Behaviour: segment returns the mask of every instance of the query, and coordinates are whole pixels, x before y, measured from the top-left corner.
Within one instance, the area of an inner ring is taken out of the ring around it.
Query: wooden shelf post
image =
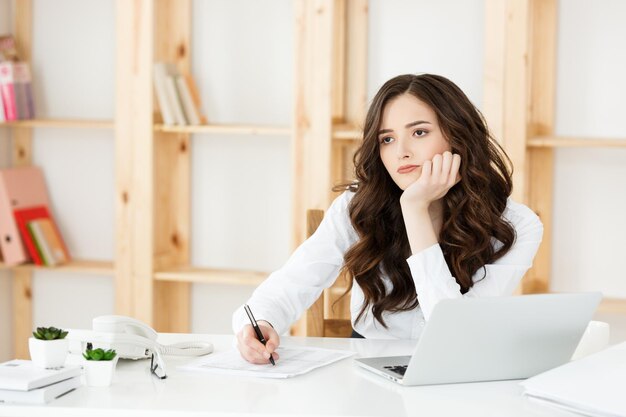
[[[295,3],[296,34],[295,38],[296,52],[295,76],[296,82],[293,156],[294,164],[293,245],[299,245],[307,236],[306,217],[308,209],[326,211],[335,195],[330,189],[335,184],[352,178],[352,156],[356,144],[333,141],[333,124],[362,124],[366,100],[368,0],[300,0]],[[319,335],[319,329],[314,329],[308,316],[315,313],[308,310],[292,328],[292,335]],[[322,306],[325,318],[349,318],[350,312],[343,309],[335,312]],[[327,301],[332,303],[342,291],[333,291],[332,287],[325,291]]]
[[[544,225],[544,238],[534,262],[534,266],[525,276],[522,289],[523,293],[547,292],[549,288],[552,223],[553,150],[549,148],[528,148],[529,137],[553,134],[554,118],[554,89],[556,42],[557,10],[556,0],[486,0],[485,35],[486,49],[484,77],[485,95],[484,112],[494,136],[499,140],[511,158],[514,166],[514,183],[513,198],[527,205],[539,215]]]
[[[13,326],[14,358],[29,359],[28,339],[31,335],[33,323],[32,318],[32,270],[13,270]],[[19,54],[22,60],[30,62],[32,47],[32,0],[23,0],[15,2],[15,35]],[[18,127],[13,129],[13,145],[12,166],[27,166],[32,164],[32,129],[27,127]]]
[[[116,34],[117,68],[116,111],[115,126],[117,187],[116,210],[116,309],[118,313],[130,315],[148,323],[161,332],[189,332],[189,283],[155,282],[154,275],[155,269],[188,262],[189,249],[189,139],[187,134],[179,134],[174,141],[164,133],[154,132],[152,71],[155,60],[174,61],[182,71],[189,70],[189,43],[191,20],[191,0],[140,0],[133,2],[118,0],[116,5],[117,23]]]

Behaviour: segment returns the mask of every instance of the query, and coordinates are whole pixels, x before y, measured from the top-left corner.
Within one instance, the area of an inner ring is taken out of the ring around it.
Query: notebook
[[[626,341],[608,348],[604,350],[566,364],[528,379],[520,384],[524,389],[524,395],[530,399],[555,407],[591,416],[626,416],[626,401],[624,397],[626,382]]]
[[[0,388],[0,403],[42,404],[47,403],[81,386],[82,386],[81,376],[77,376],[28,391],[6,390]]]
[[[59,369],[47,369],[39,368],[33,365],[32,361],[15,359],[7,362],[0,363],[0,389],[5,390],[26,391],[34,389],[77,376],[81,374],[82,368],[78,365],[71,365],[65,366]]]
[[[578,293],[574,294],[547,294],[501,297],[447,299],[439,302],[432,313],[417,344],[412,356],[362,358],[354,360],[357,365],[402,385],[422,385],[500,380],[528,378],[567,362],[572,356],[601,298],[601,293]]]

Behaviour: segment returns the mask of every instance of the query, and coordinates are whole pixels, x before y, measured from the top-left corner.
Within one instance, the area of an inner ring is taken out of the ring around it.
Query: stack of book
[[[11,35],[4,35],[0,37],[0,122],[33,119],[35,115],[34,103],[31,82],[31,74],[28,62],[21,62],[16,52],[15,41]]]
[[[81,376],[82,370],[79,365],[67,366],[58,369],[44,369],[35,367],[30,360],[13,360],[0,364],[0,403],[44,404],[82,386]]]
[[[157,100],[160,109],[164,124],[169,125],[199,125],[207,122],[200,112],[200,101],[198,92],[194,82],[190,75],[184,76],[179,73],[174,64],[162,62],[157,62],[154,66],[154,83]]]
[[[49,210],[50,204],[42,170],[36,167],[21,167],[0,170],[0,256],[6,265],[16,265],[30,260],[37,265],[54,266],[68,262],[71,258],[57,226]]]

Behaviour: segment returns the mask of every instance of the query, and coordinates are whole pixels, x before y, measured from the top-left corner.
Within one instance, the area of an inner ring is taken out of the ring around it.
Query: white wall
[[[192,261],[197,266],[274,270],[289,256],[290,196],[289,144],[284,137],[194,135],[192,166]],[[231,122],[287,125],[291,122],[293,38],[290,0],[194,1],[192,49],[192,70],[201,90],[204,109],[211,122]],[[626,150],[599,149],[595,150],[556,150],[553,287],[557,291],[595,289],[612,296],[626,297],[625,262],[621,237],[626,229],[622,208],[626,203],[626,191],[622,179],[626,177]],[[370,10],[368,91],[370,98],[384,81],[397,74],[411,72],[436,72],[455,80],[479,107],[482,99],[484,1],[371,0]],[[113,116],[114,5],[108,0],[34,0],[34,68],[38,107],[42,116],[108,118]],[[558,134],[626,137],[622,116],[626,94],[626,52],[619,44],[626,34],[620,16],[626,16],[626,2],[599,0],[591,10],[583,0],[562,0],[560,10],[556,127]],[[113,140],[111,131],[36,129],[34,158],[46,171],[54,209],[73,254],[94,259],[111,259],[113,252]],[[40,272],[34,276],[34,324],[53,323],[69,327],[88,327],[91,317],[113,311],[113,291],[111,278]],[[192,300],[192,329],[197,332],[230,332],[230,312],[249,295],[253,288],[218,285],[194,285]],[[10,280],[0,272],[0,360],[10,357]],[[9,26],[10,0],[0,0],[0,33]],[[0,164],[6,164],[7,134],[0,128]]]
[[[612,149],[569,149],[556,151],[555,177],[552,288],[557,291],[601,290],[606,296],[626,298],[626,248],[623,237],[626,232],[626,217],[623,210],[626,205],[626,148]],[[626,2],[615,0],[596,1],[592,7],[585,1],[562,0],[559,12],[556,120],[556,133],[563,135],[614,138],[626,138],[625,112],[626,108],[626,51],[622,40],[626,39]]]

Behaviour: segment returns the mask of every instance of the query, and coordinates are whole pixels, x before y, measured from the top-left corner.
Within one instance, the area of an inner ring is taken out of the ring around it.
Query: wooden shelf
[[[293,133],[291,127],[271,126],[234,125],[205,125],[183,126],[174,126],[161,124],[157,124],[153,127],[156,132],[175,133],[211,133],[234,134],[265,135],[272,135],[289,136]]]
[[[362,130],[353,125],[349,124],[338,124],[333,126],[333,132],[332,136],[333,140],[340,141],[360,142],[363,134]]]
[[[548,147],[552,148],[563,147],[590,147],[594,148],[605,147],[622,147],[626,148],[626,138],[622,139],[594,138],[578,138],[570,137],[548,136],[542,136],[538,137],[530,138],[527,143],[527,147]]]
[[[39,266],[32,264],[25,264],[14,266],[8,266],[0,262],[0,270],[34,270],[60,272],[66,272],[99,275],[106,275],[110,276],[114,274],[114,266],[112,262],[100,261],[76,260],[66,264],[53,267],[43,266]]]
[[[114,122],[105,120],[92,120],[70,119],[33,119],[31,120],[27,120],[8,122],[1,122],[0,127],[18,127],[37,128],[41,127],[58,128],[76,128],[99,129],[114,129]]]
[[[221,284],[251,286],[256,286],[265,280],[269,274],[265,272],[246,271],[202,268],[184,266],[163,271],[155,272],[154,279],[162,281],[187,282]]]

